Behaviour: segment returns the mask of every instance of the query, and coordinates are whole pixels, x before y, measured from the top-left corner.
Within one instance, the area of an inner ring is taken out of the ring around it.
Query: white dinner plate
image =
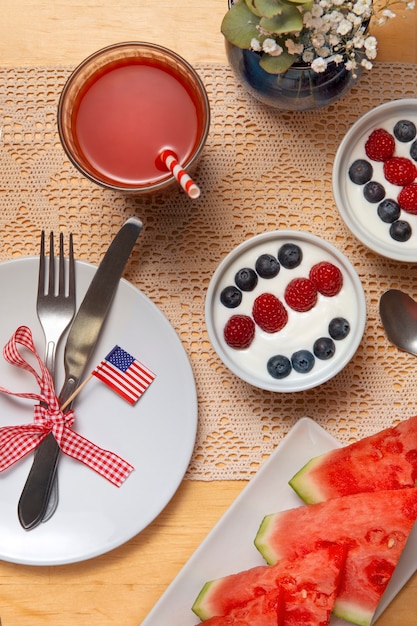
[[[253,542],[262,519],[267,514],[303,505],[287,482],[310,458],[342,445],[310,418],[302,418],[297,423],[205,539],[186,564],[142,623],[141,626],[195,626],[199,621],[190,608],[205,582],[265,563]],[[415,571],[417,563],[417,527],[415,527],[375,614],[375,619],[379,616]],[[332,616],[330,626],[347,626],[348,622]]]
[[[33,460],[33,452],[0,474],[0,558],[7,561],[35,565],[51,565],[77,562],[97,556],[121,545],[145,528],[162,510],[174,494],[186,471],[194,446],[197,424],[197,400],[195,383],[189,360],[177,334],[161,311],[143,294],[123,278],[119,284],[110,312],[87,370],[91,372],[117,343],[156,374],[156,378],[133,407],[95,377],[88,382],[74,403],[75,417],[74,429],[101,447],[113,451],[131,463],[135,469],[119,489],[85,465],[61,453],[58,470],[59,504],[54,516],[31,531],[25,531],[20,525],[17,515],[17,503]],[[37,258],[26,258],[0,263],[0,343],[2,349],[20,324],[31,327],[36,348],[43,357],[44,337],[35,312],[38,264]],[[21,400],[0,394],[0,426],[33,422],[33,401]],[[0,386],[12,391],[38,391],[34,376],[5,362],[0,352]],[[77,301],[79,305],[96,269],[87,263],[76,262]],[[57,364],[63,363],[63,344],[57,356]],[[64,375],[62,365],[57,386],[59,391]]]

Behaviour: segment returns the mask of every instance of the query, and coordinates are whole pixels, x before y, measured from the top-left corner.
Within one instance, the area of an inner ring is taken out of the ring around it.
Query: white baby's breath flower
[[[396,14],[392,11],[388,9],[386,9],[382,11],[382,15],[388,19],[392,19],[396,17]]]
[[[325,36],[319,33],[311,37],[311,42],[314,48],[318,49],[324,46],[325,42]]]
[[[372,69],[373,65],[368,59],[363,59],[361,62],[361,66],[368,70]]]
[[[406,9],[409,10],[413,10],[415,7],[415,0],[411,0],[413,1],[408,2],[406,6]]]
[[[271,38],[268,38],[263,41],[262,46],[262,50],[266,53],[271,55],[272,56],[278,56],[283,53],[283,48],[277,44],[275,40]]]
[[[302,43],[296,43],[291,39],[286,39],[285,44],[286,47],[290,55],[291,54],[296,55],[300,55],[303,51],[304,47]]]
[[[355,36],[352,40],[352,44],[355,49],[361,49],[364,47],[365,41],[365,36],[361,33],[360,33],[356,35]]]
[[[313,17],[317,18],[322,16],[324,11],[323,12],[323,8],[318,4],[314,4],[311,9],[311,13]]]
[[[341,35],[347,35],[352,29],[352,23],[348,20],[345,17],[340,23],[337,28],[337,32]]]
[[[353,59],[348,59],[348,60],[345,65],[346,69],[349,71],[356,69],[357,65],[356,61]]]
[[[354,5],[353,4],[352,10],[356,15],[360,16],[364,16],[366,17],[371,15],[372,9],[372,2],[369,0],[357,0]]]
[[[375,37],[373,36],[369,36],[365,39],[364,44],[364,46],[366,50],[370,51],[372,50],[376,50],[377,46],[377,41]]]
[[[306,63],[311,63],[313,60],[314,59],[314,55],[312,51],[310,50],[305,50],[302,56],[302,60]]]
[[[316,73],[320,73],[324,72],[327,67],[327,63],[325,59],[318,57],[312,61],[311,66],[312,70],[316,72]]]
[[[319,56],[323,58],[328,58],[326,57],[330,56],[331,52],[328,47],[322,47],[316,50],[316,51]]]
[[[259,40],[255,38],[252,38],[251,41],[250,46],[253,51],[260,52],[262,49],[262,47]]]

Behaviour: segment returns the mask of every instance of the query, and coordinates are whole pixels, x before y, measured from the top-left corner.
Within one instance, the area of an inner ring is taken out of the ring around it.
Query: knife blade
[[[113,240],[96,271],[72,324],[67,340],[64,354],[65,380],[59,396],[60,407],[64,404],[78,387],[99,337],[125,266],[134,245],[142,229],[142,223],[137,217],[131,217],[123,225]],[[32,465],[18,503],[18,518],[23,528],[27,530],[35,528],[44,518],[55,477],[60,449],[51,432],[39,445]]]

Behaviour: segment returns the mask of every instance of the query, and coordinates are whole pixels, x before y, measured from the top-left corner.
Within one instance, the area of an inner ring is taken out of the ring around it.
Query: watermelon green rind
[[[316,467],[320,468],[323,457],[327,458],[327,453],[313,458],[309,461],[289,480],[289,484],[301,499],[307,504],[321,502],[328,499],[325,489],[321,488],[320,480],[314,480],[314,471]]]
[[[275,565],[280,559],[279,555],[275,551],[272,545],[269,541],[270,534],[273,532],[274,528],[275,514],[264,516],[261,523],[254,541],[255,546],[263,557],[268,565]]]
[[[269,564],[277,563],[280,559],[293,558],[307,553],[328,541],[345,543],[349,548],[343,577],[334,610],[335,614],[349,621],[368,626],[397,563],[417,517],[417,488],[405,488],[401,489],[350,495],[307,506],[303,506],[267,516],[262,522],[254,543]]]
[[[289,484],[305,503],[310,504],[345,495],[355,493],[412,487],[417,485],[417,415],[401,422],[397,426],[386,429],[347,446],[327,452],[310,460],[290,479]]]
[[[208,619],[214,615],[213,609],[210,608],[210,597],[216,590],[219,585],[218,581],[214,580],[206,582],[200,591],[192,607],[192,611],[203,621]]]

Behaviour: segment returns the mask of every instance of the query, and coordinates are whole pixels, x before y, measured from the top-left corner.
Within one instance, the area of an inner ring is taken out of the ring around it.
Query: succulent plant
[[[283,51],[277,55],[270,53],[262,56],[260,64],[265,70],[271,73],[280,73],[285,71],[299,58],[297,53],[292,54],[287,51],[284,44],[288,34],[299,33],[303,27],[302,13],[311,8],[314,0],[237,0],[226,14],[222,22],[221,30],[226,39],[232,44],[242,49],[254,49],[252,42],[271,38],[275,43],[280,44]]]
[[[229,0],[229,9],[222,21],[221,30],[227,41],[240,48],[253,51],[260,54],[259,64],[267,73],[280,74],[299,61],[310,65],[312,70],[318,73],[325,71],[329,62],[337,64],[344,63],[347,70],[354,72],[359,65],[370,70],[377,55],[377,39],[367,33],[372,19],[380,26],[396,15],[389,7],[398,5],[410,10],[415,10],[415,0],[384,0],[380,4],[369,0]]]

